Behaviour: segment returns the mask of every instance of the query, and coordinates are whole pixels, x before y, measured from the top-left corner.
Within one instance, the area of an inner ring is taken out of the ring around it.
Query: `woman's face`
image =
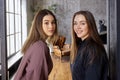
[[[42,26],[43,30],[48,37],[50,37],[54,34],[56,25],[55,22],[54,17],[51,15],[47,15],[43,17]]]
[[[75,33],[76,33],[77,37],[81,38],[83,40],[87,38],[89,36],[88,27],[85,17],[83,15],[79,14],[80,15],[76,15],[74,19],[73,25]]]

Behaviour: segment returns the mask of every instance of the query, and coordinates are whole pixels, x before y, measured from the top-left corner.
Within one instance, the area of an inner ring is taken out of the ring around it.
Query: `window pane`
[[[14,1],[13,0],[9,0],[9,12],[14,12]]]
[[[19,49],[19,36],[20,35],[16,34],[16,53]]]
[[[19,14],[19,32],[21,32],[21,16]]]
[[[16,33],[21,32],[21,19],[20,15],[15,15],[15,31]]]
[[[17,15],[15,15],[15,33],[19,32],[19,16]]]
[[[14,14],[10,14],[10,22],[9,20],[10,24],[10,34],[14,34]]]
[[[22,37],[20,32],[19,34],[19,48],[23,47],[21,45],[21,41]]]
[[[20,14],[20,0],[15,0],[15,13]]]
[[[10,55],[14,53],[15,53],[15,44],[13,43],[15,43],[14,39],[14,35],[11,35],[10,38]]]
[[[20,5],[20,0],[17,0],[18,4],[18,12],[20,15],[20,8],[21,10]]]
[[[10,29],[9,18],[9,14],[7,12],[6,14],[7,18],[6,16],[7,20],[7,35],[11,34],[10,33]]]
[[[16,34],[16,52],[20,50],[21,48],[21,39],[20,41],[21,38],[20,33],[18,34]]]
[[[10,44],[9,46],[10,42],[9,44],[10,40],[10,37],[8,35],[7,40],[7,57],[10,56]]]
[[[15,13],[18,13],[18,1],[20,0],[16,0],[14,1],[15,3]]]
[[[6,0],[6,10],[8,13],[9,9],[9,0]]]

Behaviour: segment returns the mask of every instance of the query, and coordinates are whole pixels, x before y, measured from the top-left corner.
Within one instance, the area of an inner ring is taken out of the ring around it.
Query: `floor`
[[[53,64],[53,68],[49,76],[49,80],[72,80],[71,76],[70,67],[69,56],[63,56],[61,61],[60,58],[54,55],[52,55]]]

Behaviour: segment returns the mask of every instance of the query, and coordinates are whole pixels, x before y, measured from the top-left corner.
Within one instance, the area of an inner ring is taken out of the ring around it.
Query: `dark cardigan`
[[[93,63],[90,63],[91,59],[91,56],[89,55],[92,55],[88,53],[93,52],[93,54],[97,54],[95,52],[96,47],[99,48],[99,47],[95,42],[93,46],[92,44],[91,46],[88,51],[88,48],[86,48],[85,47],[87,46],[87,41],[85,40],[79,44],[78,51],[76,58],[73,64],[72,65],[72,76],[73,80],[107,80],[108,72],[108,61],[106,53],[104,49],[99,49],[101,50],[99,57],[95,57],[93,61],[91,62]],[[85,50],[83,53],[83,49],[84,47],[85,49]]]
[[[53,66],[52,61],[50,56],[48,47],[47,46],[44,42],[40,41],[35,42],[33,45],[30,46],[26,52],[26,53],[23,57],[19,67],[15,75],[15,76],[14,80],[48,80],[48,76],[51,71]]]

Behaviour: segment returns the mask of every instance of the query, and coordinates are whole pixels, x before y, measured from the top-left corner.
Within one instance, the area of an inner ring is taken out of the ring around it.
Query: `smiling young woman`
[[[50,11],[46,9],[39,11],[38,12],[35,16],[33,20],[33,22],[31,26],[31,29],[26,41],[23,46],[22,48],[22,52],[24,55],[22,59],[18,69],[15,75],[15,76],[14,80],[48,80],[48,76],[52,69],[53,65],[50,54],[49,49],[47,45],[46,40],[48,40],[49,37],[49,41],[47,42],[54,43],[57,39],[56,40],[57,36],[57,26],[56,19],[53,13]]]
[[[107,80],[108,74],[108,60],[105,49],[101,40],[98,33],[96,25],[95,20],[91,12],[87,11],[79,11],[75,13],[73,17],[72,28],[72,35],[71,52],[71,65],[72,79],[75,80]]]

